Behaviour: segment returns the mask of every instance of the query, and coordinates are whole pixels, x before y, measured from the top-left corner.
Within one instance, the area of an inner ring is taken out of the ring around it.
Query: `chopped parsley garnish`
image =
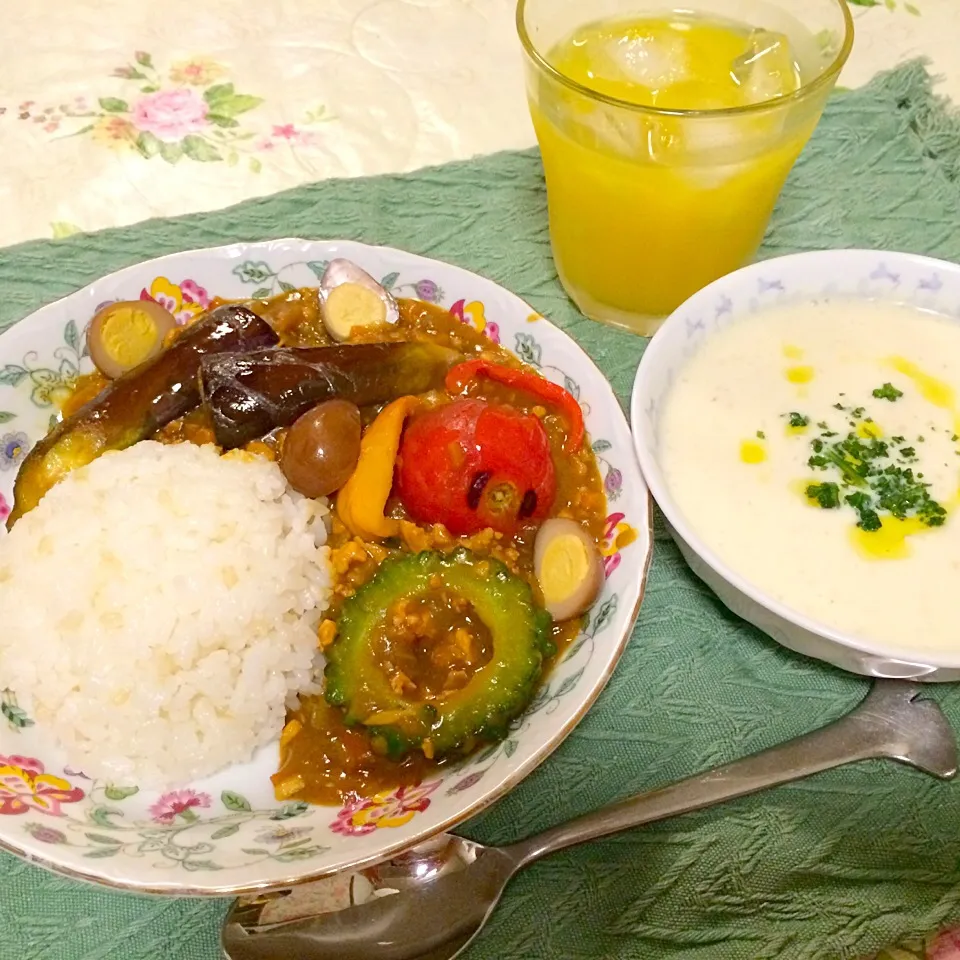
[[[899,519],[904,519],[909,515],[914,515],[927,526],[941,526],[946,518],[946,510],[928,494],[929,484],[922,482],[923,473],[915,475],[911,469],[890,465],[877,477],[873,486],[878,508],[887,512]]]
[[[809,418],[797,412],[791,412],[789,415],[789,426],[795,428],[802,428],[808,426],[810,422]]]
[[[890,382],[885,382],[881,387],[875,388],[872,392],[873,397],[879,399],[884,399],[893,402],[903,396],[903,392],[896,388]]]
[[[820,507],[824,509],[834,509],[840,506],[839,488],[837,484],[832,482],[826,482],[818,484],[812,484],[807,487],[805,492],[808,498],[812,500],[816,500]]]
[[[756,430],[756,437],[761,440],[762,440],[766,439],[764,431],[760,430]]]
[[[836,509],[846,505],[856,512],[859,529],[870,532],[880,530],[885,516],[899,519],[914,518],[929,527],[942,526],[948,511],[930,495],[923,472],[915,473],[909,465],[917,461],[916,447],[907,444],[903,435],[884,440],[866,433],[856,422],[873,423],[872,417],[864,417],[864,407],[849,409],[837,403],[835,407],[845,413],[856,429],[841,437],[824,421],[818,422],[819,434],[809,439],[811,454],[806,462],[810,469],[832,473],[837,479],[808,484],[805,489],[807,497],[823,509]],[[790,412],[790,425],[807,426],[809,418]],[[886,383],[882,389],[889,387],[897,395],[882,397],[892,401],[903,394]],[[915,442],[924,442],[921,434]]]
[[[858,492],[844,496],[844,500],[857,511],[859,518],[857,526],[868,532],[878,531],[882,525],[881,521],[876,511],[872,509],[870,496],[862,492]]]
[[[845,485],[864,486],[871,471],[871,461],[888,457],[888,447],[886,442],[873,438],[866,440],[860,438],[854,433],[850,433],[846,438],[824,447],[809,458],[808,465],[815,469],[825,469],[833,467],[840,471]]]

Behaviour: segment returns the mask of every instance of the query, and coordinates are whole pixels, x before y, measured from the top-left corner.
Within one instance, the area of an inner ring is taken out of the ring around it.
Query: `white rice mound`
[[[121,452],[108,453],[62,480],[0,540],[0,688],[11,688],[30,717],[58,740],[69,763],[93,777],[148,789],[178,785],[250,759],[255,749],[276,739],[298,692],[317,692],[317,623],[331,596],[325,502],[306,499],[289,489],[278,465],[261,458],[220,456],[214,447],[145,441]]]

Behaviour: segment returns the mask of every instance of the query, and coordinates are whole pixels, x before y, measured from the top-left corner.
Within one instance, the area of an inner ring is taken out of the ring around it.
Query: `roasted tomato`
[[[488,527],[510,535],[525,523],[541,520],[548,515],[556,493],[555,473],[547,435],[539,419],[510,407],[475,399],[462,399],[414,417],[406,429],[399,453],[397,481],[398,494],[411,517],[422,524],[441,523],[454,535],[468,535]]]

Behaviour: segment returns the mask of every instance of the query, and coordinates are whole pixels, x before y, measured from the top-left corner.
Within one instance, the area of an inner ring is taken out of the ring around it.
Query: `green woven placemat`
[[[470,959],[619,958],[714,960],[854,957],[960,917],[960,784],[945,785],[893,764],[870,762],[568,852],[534,866],[516,880]],[[849,709],[867,687],[864,681],[786,652],[726,612],[687,570],[660,530],[646,601],[628,651],[601,700],[555,755],[504,800],[463,829],[486,843],[508,841],[623,795],[662,784],[816,727]],[[644,341],[582,320],[560,290],[550,259],[540,165],[535,151],[500,155],[402,176],[320,183],[222,211],[0,250],[0,326],[120,266],[186,248],[283,236],[344,237],[398,246],[471,268],[507,286],[574,335],[607,374],[625,406]],[[923,65],[910,64],[858,91],[836,96],[785,189],[763,252],[768,255],[833,246],[893,247],[960,260],[960,125],[935,103]],[[84,887],[0,854],[0,959],[5,960],[215,960],[223,902],[152,899]],[[944,687],[933,690],[960,730],[960,692]]]

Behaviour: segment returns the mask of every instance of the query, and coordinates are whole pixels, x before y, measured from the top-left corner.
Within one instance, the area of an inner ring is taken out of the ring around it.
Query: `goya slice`
[[[458,751],[480,741],[491,741],[505,737],[509,723],[528,705],[541,674],[544,657],[552,652],[549,615],[536,606],[529,584],[494,559],[482,558],[463,548],[446,555],[432,551],[386,559],[373,578],[343,604],[336,639],[326,650],[325,695],[330,704],[343,708],[347,723],[366,725],[386,754],[395,758],[418,748],[434,756]],[[446,590],[465,598],[490,632],[493,652],[488,662],[479,667],[464,687],[429,700],[417,700],[395,691],[377,657],[373,638],[395,602],[425,594],[440,582]]]

